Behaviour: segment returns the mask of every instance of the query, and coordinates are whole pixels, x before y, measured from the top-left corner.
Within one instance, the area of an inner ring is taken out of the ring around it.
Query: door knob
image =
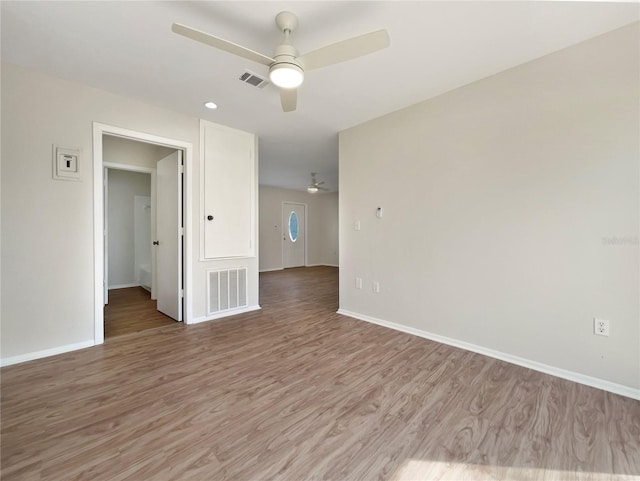
[[[156,240],[151,243],[154,245],[159,245],[159,241]]]
[[[207,220],[211,221],[215,218],[211,215],[208,215],[207,218]]]

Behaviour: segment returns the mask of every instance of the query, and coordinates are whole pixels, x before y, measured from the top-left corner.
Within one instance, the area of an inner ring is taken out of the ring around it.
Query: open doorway
[[[104,283],[105,289],[104,334],[108,337],[164,326],[183,319],[181,306],[180,283],[177,277],[181,277],[182,257],[178,252],[182,250],[178,231],[181,227],[182,183],[179,177],[180,153],[177,149],[121,137],[103,135],[104,194]]]
[[[152,167],[156,157],[167,154],[164,148],[120,138],[105,136],[103,147],[104,171],[105,283],[104,334],[106,338],[172,324],[176,321],[157,309],[155,276],[157,272],[152,256],[153,244],[155,237],[156,213],[155,190],[156,168]],[[111,162],[113,159],[127,161],[124,151],[139,163],[149,163],[148,167]]]
[[[184,261],[190,250],[185,240],[190,230],[190,217],[186,200],[189,194],[185,189],[187,168],[191,155],[191,144],[100,124],[94,124],[94,185],[102,188],[94,190],[96,231],[103,236],[95,235],[96,279],[96,344],[102,343],[105,336],[134,332],[187,319],[188,303],[183,302],[187,292],[185,281],[188,277],[189,263]],[[113,327],[105,324],[114,321],[114,316],[119,318]]]

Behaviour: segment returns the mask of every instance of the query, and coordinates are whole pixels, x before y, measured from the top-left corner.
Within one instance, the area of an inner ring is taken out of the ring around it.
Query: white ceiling
[[[162,106],[183,113],[259,134],[260,140],[260,184],[304,190],[312,171],[333,190],[338,190],[338,131],[421,101],[640,19],[639,3],[551,2],[396,2],[295,1],[281,2],[193,2],[1,1],[2,60]],[[286,9],[298,14],[300,24],[292,39],[301,54],[340,40],[386,27],[391,37],[391,48],[359,59],[308,73],[299,93],[297,112],[282,113],[278,93],[273,84],[259,90],[237,80],[245,68],[266,77],[267,68],[171,33],[171,23],[178,22],[197,28],[269,55],[282,38],[274,23],[275,14]],[[202,106],[207,99],[217,102],[220,109],[210,112]]]

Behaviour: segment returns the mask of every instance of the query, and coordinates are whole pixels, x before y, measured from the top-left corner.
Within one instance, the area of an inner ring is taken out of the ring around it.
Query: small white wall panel
[[[203,170],[203,244],[204,257],[208,259],[236,257],[250,257],[255,255],[255,214],[256,176],[255,135],[203,121],[201,125]]]

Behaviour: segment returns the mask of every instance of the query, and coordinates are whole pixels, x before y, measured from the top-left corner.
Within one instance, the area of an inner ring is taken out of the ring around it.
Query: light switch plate
[[[80,149],[71,149],[59,147],[57,145],[53,145],[53,178],[57,180],[68,180],[79,181],[81,180],[80,171]]]

